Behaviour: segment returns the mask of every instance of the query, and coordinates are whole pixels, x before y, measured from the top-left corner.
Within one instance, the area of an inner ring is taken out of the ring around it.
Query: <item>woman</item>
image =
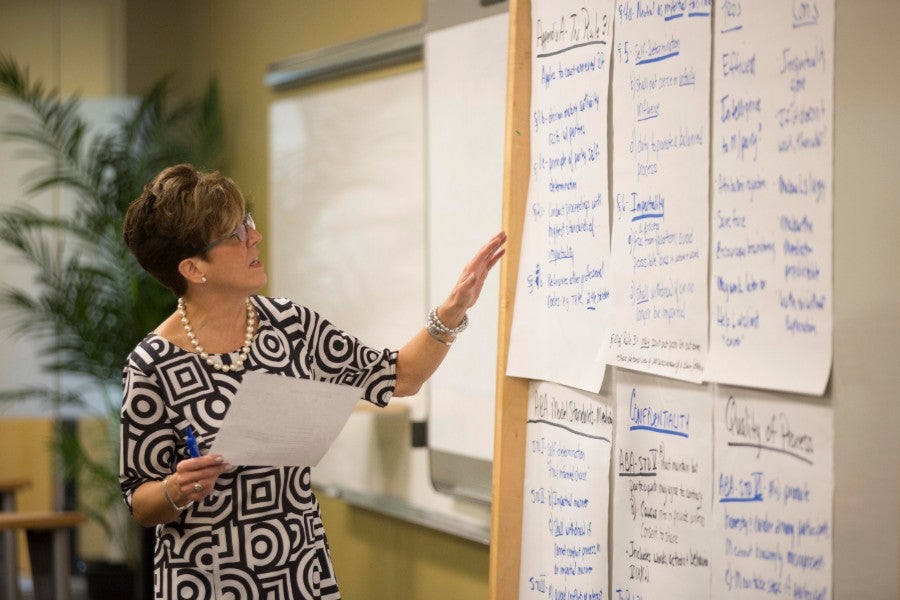
[[[487,274],[504,253],[505,234],[496,234],[467,265],[449,297],[427,317],[426,326],[398,351],[368,348],[309,309],[286,300],[254,295],[268,280],[257,248],[261,238],[240,191],[231,180],[216,173],[199,172],[190,165],[179,165],[163,170],[131,205],[125,218],[124,239],[142,267],[179,297],[177,310],[142,340],[128,358],[125,368],[120,479],[124,496],[136,521],[145,526],[158,526],[155,554],[155,593],[157,598],[340,598],[317,502],[311,490],[309,467],[231,467],[222,455],[206,454],[246,371],[256,371],[357,385],[363,399],[384,406],[392,396],[413,395],[439,366],[456,335],[466,327],[465,311],[477,301]],[[191,452],[184,439],[189,427],[199,451]]]

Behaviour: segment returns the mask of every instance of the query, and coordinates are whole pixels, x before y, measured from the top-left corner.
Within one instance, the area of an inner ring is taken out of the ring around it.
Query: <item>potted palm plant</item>
[[[118,484],[118,435],[121,369],[130,350],[174,308],[174,298],[138,266],[120,238],[125,209],[157,171],[174,163],[189,162],[204,168],[218,168],[223,124],[216,81],[212,79],[201,99],[170,103],[165,78],[134,103],[133,108],[100,133],[92,133],[80,112],[82,102],[78,96],[66,97],[34,80],[11,58],[0,54],[0,93],[22,107],[25,116],[0,125],[0,135],[27,147],[31,156],[42,160],[23,180],[21,198],[0,213],[0,242],[34,272],[34,282],[26,287],[3,286],[0,290],[0,309],[13,335],[28,336],[39,343],[46,381],[16,389],[0,389],[0,401],[41,401],[55,409],[100,403],[107,432],[104,445],[89,444],[70,428],[58,427],[55,448],[61,470],[77,482],[82,510],[106,532],[122,561],[133,567],[139,560],[138,528],[125,512]],[[58,215],[43,213],[30,199],[47,189],[57,189],[63,205]]]

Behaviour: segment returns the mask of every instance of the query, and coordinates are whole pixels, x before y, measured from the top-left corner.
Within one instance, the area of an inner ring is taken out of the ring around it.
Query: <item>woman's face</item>
[[[260,259],[258,245],[263,236],[256,230],[252,217],[248,212],[233,232],[215,240],[204,249],[207,257],[204,272],[207,278],[207,285],[234,289],[243,294],[255,292],[267,282],[267,276],[263,264]]]

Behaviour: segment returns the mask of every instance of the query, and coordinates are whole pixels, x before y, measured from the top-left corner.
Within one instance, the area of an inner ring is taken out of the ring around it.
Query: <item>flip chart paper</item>
[[[614,415],[607,398],[550,383],[533,382],[529,389],[524,486],[524,496],[519,595],[520,599],[573,598],[608,598],[608,517],[610,444]]]
[[[252,372],[247,372],[211,447],[211,452],[222,454],[230,464],[241,466],[315,466],[340,432],[361,396],[361,390],[351,386]]]
[[[692,600],[710,598],[710,565],[713,560],[711,513],[712,466],[712,424],[713,396],[711,387],[672,381],[620,369],[616,374],[617,422],[614,454],[616,473],[614,480],[612,566],[613,598],[619,600],[642,598],[666,598]]]
[[[586,2],[540,0],[532,3],[531,170],[507,366],[508,375],[553,381],[596,393],[603,383],[605,364],[598,356],[602,328],[608,303],[609,208],[607,166],[607,101],[613,2],[609,0]]]
[[[715,450],[715,492],[714,515],[717,560],[712,576],[713,598],[805,598],[826,600],[832,597],[833,557],[834,432],[833,409],[736,388],[717,386],[714,422]]]
[[[711,4],[700,0],[671,3],[618,1],[616,11],[612,91],[613,123],[613,207],[610,269],[611,305],[610,327],[603,332],[602,357],[611,364],[693,382],[701,382],[709,343],[707,322],[709,178],[709,102],[711,39]]]
[[[822,395],[831,370],[833,315],[833,241],[834,1],[790,3],[774,2],[716,3],[713,109],[713,194],[710,302],[710,350],[705,377],[709,381]]]

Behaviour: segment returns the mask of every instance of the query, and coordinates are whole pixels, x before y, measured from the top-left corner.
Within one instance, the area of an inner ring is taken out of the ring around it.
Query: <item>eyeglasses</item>
[[[198,254],[204,254],[221,243],[233,237],[244,243],[247,241],[249,234],[248,228],[256,230],[255,223],[250,213],[247,213],[243,219],[231,234],[222,237],[212,242],[199,251]]]

